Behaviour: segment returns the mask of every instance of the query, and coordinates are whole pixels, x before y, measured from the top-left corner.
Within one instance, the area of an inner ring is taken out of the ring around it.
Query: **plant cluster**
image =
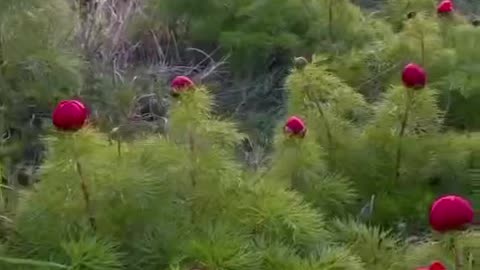
[[[149,1],[151,16],[166,13],[168,21],[193,41],[206,41],[197,35],[203,29],[212,29],[212,37],[234,52],[234,63],[242,70],[256,70],[247,62],[277,48],[285,49],[292,55],[300,47],[319,52],[311,57],[296,57],[285,81],[287,115],[274,130],[271,156],[262,163],[250,167],[238,160],[241,144],[250,140],[234,120],[216,114],[218,104],[211,88],[200,80],[186,76],[175,76],[168,87],[169,112],[162,115],[163,132],[144,132],[133,125],[120,126],[107,134],[103,132],[108,121],[99,116],[95,102],[94,87],[85,88],[90,96],[78,98],[72,90],[64,90],[61,85],[81,90],[81,65],[65,65],[81,62],[55,34],[65,37],[67,33],[55,32],[49,41],[41,31],[59,26],[58,22],[69,23],[66,10],[56,9],[51,2],[35,0],[4,1],[0,5],[0,53],[3,63],[0,75],[0,98],[5,102],[2,119],[16,119],[16,110],[23,111],[31,89],[34,101],[42,100],[42,111],[53,111],[50,122],[56,129],[47,128],[42,137],[47,147],[45,159],[37,172],[39,182],[22,189],[6,183],[0,190],[0,269],[38,269],[100,270],[127,269],[229,270],[286,269],[404,270],[413,269],[478,269],[480,235],[474,228],[474,206],[478,201],[480,137],[477,131],[480,124],[476,108],[480,95],[480,83],[475,80],[480,29],[457,13],[453,1],[388,1],[385,9],[388,19],[365,16],[361,9],[347,1],[208,1],[193,5],[191,1]],[[158,124],[149,102],[140,108],[141,119],[125,117],[128,124],[138,121],[153,126]],[[43,38],[25,47],[15,47],[15,40],[28,37],[15,35],[22,26],[33,27],[32,36]],[[6,158],[1,161],[1,172],[9,170],[12,163]],[[13,122],[2,121],[2,130],[13,130]],[[247,156],[255,154],[255,148],[242,149]],[[306,10],[312,13],[307,21],[302,15]],[[285,20],[287,10],[297,15]],[[223,16],[205,16],[214,10]]]
[[[271,166],[252,174],[244,171],[234,158],[235,146],[244,137],[231,122],[212,116],[212,95],[202,86],[177,84],[188,80],[182,76],[172,81],[173,102],[169,130],[166,136],[153,136],[130,143],[118,142],[124,146],[118,149],[90,125],[84,127],[89,113],[84,104],[77,100],[60,101],[54,112],[53,123],[58,131],[48,137],[49,155],[42,169],[42,181],[32,190],[23,193],[13,214],[5,217],[0,264],[5,269],[263,269],[409,269],[431,264],[430,269],[446,269],[445,264],[474,270],[475,242],[479,236],[473,230],[462,231],[473,222],[473,208],[467,200],[457,196],[445,196],[433,203],[430,215],[431,226],[442,234],[434,241],[409,244],[391,232],[367,225],[341,214],[346,204],[356,196],[349,181],[328,173],[328,169],[317,165],[324,163],[318,133],[307,129],[305,121],[298,117],[290,117],[276,136],[278,140],[277,156]],[[334,114],[340,106],[322,112]],[[307,192],[316,192],[320,197],[309,197]]]

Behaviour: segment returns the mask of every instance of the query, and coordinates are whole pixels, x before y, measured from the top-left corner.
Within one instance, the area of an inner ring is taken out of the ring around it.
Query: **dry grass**
[[[209,53],[196,48],[184,48],[181,53],[174,36],[171,33],[170,29],[164,28],[160,32],[153,29],[143,29],[149,35],[143,40],[133,40],[129,33],[130,28],[135,19],[143,16],[144,0],[68,0],[81,19],[76,32],[78,43],[89,60],[93,60],[112,69],[116,78],[122,80],[124,76],[139,63],[150,67],[147,75],[155,74],[158,79],[164,79],[168,80],[173,76],[180,74],[190,76],[198,82],[202,81],[214,75],[215,71],[225,64],[226,57],[219,61],[214,61],[212,55],[218,52],[218,48]],[[199,54],[201,59],[198,63],[183,63],[178,59],[181,54],[193,54]],[[139,58],[138,51],[148,52],[147,56],[143,55]],[[176,57],[179,61],[172,62]]]
[[[156,87],[171,80],[174,76],[181,75],[189,76],[198,83],[204,83],[208,81],[216,81],[220,78],[228,77],[229,71],[225,69],[227,56],[216,62],[212,56],[219,52],[218,48],[212,52],[208,53],[196,48],[184,48],[180,49],[169,28],[164,27],[160,29],[133,29],[136,35],[132,35],[131,30],[137,20],[143,20],[145,4],[145,0],[65,0],[69,2],[80,19],[75,35],[76,40],[89,64],[90,76],[101,75],[112,78],[114,84],[128,85],[129,87],[138,91],[133,97],[129,105],[130,111],[128,115],[135,114],[135,106],[138,100],[151,96],[152,92],[145,93],[140,90],[138,85],[145,82]],[[195,62],[189,61],[182,61],[181,58],[193,59],[192,54],[200,61]],[[102,91],[116,91],[119,89],[102,89]]]

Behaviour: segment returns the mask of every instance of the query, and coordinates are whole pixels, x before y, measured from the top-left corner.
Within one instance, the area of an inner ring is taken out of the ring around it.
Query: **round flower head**
[[[52,121],[55,127],[60,130],[69,131],[76,131],[82,128],[86,121],[88,117],[88,110],[83,103],[77,100],[64,100],[59,103],[53,112],[52,117]]]
[[[425,87],[427,80],[427,76],[425,70],[420,66],[414,63],[410,63],[404,67],[402,74],[402,80],[404,84],[407,88],[417,89],[421,89]]]
[[[436,200],[432,205],[430,211],[429,220],[431,227],[435,230],[439,232],[444,232],[456,230],[460,230],[464,229],[467,225],[473,222],[474,215],[474,211],[471,203],[467,200],[459,196],[453,195],[447,195],[449,196],[444,196]]]
[[[307,129],[305,124],[303,120],[300,118],[296,116],[291,116],[286,122],[284,128],[285,133],[290,136],[301,137],[303,138],[305,136]]]
[[[440,14],[445,15],[443,14],[448,14],[454,11],[454,7],[452,1],[450,0],[445,0],[441,2],[440,2],[438,6],[437,7],[437,13]]]
[[[174,78],[171,83],[171,92],[172,96],[177,96],[182,92],[186,91],[190,89],[193,89],[195,86],[194,82],[189,78],[185,76],[178,76]]]
[[[417,269],[415,270],[447,270],[447,269],[441,262],[437,261],[434,261],[430,266],[426,267],[415,268]]]

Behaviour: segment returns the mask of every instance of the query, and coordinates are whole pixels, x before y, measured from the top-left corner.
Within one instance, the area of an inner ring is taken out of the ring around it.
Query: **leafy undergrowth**
[[[37,137],[36,115],[49,110],[58,98],[75,95],[85,82],[87,100],[99,100],[113,111],[94,109],[91,124],[76,132],[51,132],[42,137],[49,151],[38,173],[38,182],[24,189],[2,184],[0,191],[0,269],[141,270],[176,269],[181,270],[348,269],[399,270],[426,267],[438,259],[449,269],[478,270],[480,234],[471,226],[445,233],[432,232],[427,222],[429,208],[438,196],[449,193],[460,194],[478,205],[480,182],[479,86],[477,67],[480,29],[456,13],[436,15],[433,8],[435,1],[387,1],[384,17],[369,16],[347,1],[308,1],[312,14],[305,26],[301,15],[305,8],[300,1],[291,1],[281,9],[263,8],[248,1],[232,14],[223,12],[224,5],[208,0],[210,8],[223,13],[223,17],[205,16],[208,11],[179,0],[167,1],[173,21],[193,12],[193,23],[218,18],[195,26],[199,29],[217,25],[222,29],[212,29],[215,42],[232,48],[240,73],[256,72],[252,62],[268,61],[265,52],[277,47],[287,47],[288,55],[299,46],[320,52],[309,59],[298,58],[285,83],[288,116],[295,116],[275,128],[272,153],[267,160],[248,166],[237,158],[242,154],[254,160],[257,149],[241,149],[248,136],[240,132],[239,123],[217,116],[213,94],[202,85],[171,97],[170,112],[161,111],[162,131],[154,135],[134,127],[128,106],[137,89],[133,82],[118,82],[102,73],[85,75],[83,63],[69,42],[75,25],[73,11],[62,1],[10,0],[0,4],[0,61],[1,131],[21,130],[20,140],[2,136],[1,153],[2,175],[9,175],[20,151],[15,147]],[[428,74],[414,75],[413,84],[405,80],[400,84],[400,69],[411,61],[421,64]],[[285,21],[282,11],[290,8],[295,16],[278,35],[276,26]],[[120,121],[130,130],[116,129],[107,135],[100,131]],[[135,119],[157,131],[155,120]],[[152,16],[159,14],[160,2],[152,0]],[[265,22],[251,19],[268,18],[267,31],[260,26]],[[260,13],[251,18],[243,15],[249,10]],[[37,108],[23,106],[33,100]],[[446,217],[459,209],[444,212]],[[268,126],[276,126],[275,122],[269,119]],[[265,18],[262,12],[272,12]]]
[[[463,260],[464,269],[476,269],[472,259],[477,257],[480,235],[474,231],[429,236],[411,244],[396,233],[366,224],[348,214],[349,204],[354,202],[357,194],[353,183],[329,167],[329,158],[338,155],[321,155],[326,151],[339,151],[343,148],[320,147],[324,129],[317,129],[312,118],[308,118],[311,125],[304,138],[286,135],[278,131],[276,154],[271,165],[254,172],[246,170],[235,159],[236,146],[244,137],[236,128],[234,123],[219,119],[211,114],[213,103],[206,89],[199,87],[174,99],[168,132],[163,136],[148,137],[132,142],[110,142],[106,136],[89,127],[76,132],[57,132],[46,138],[49,146],[48,158],[41,170],[41,181],[30,190],[21,192],[13,213],[5,217],[0,263],[3,269],[235,269],[412,269],[439,260],[448,266],[458,265],[458,257]],[[325,108],[324,116],[342,118],[343,106]],[[410,90],[397,86],[383,102],[394,102],[396,98]],[[431,96],[426,88],[418,96],[420,106],[431,106]],[[337,87],[339,93],[318,92],[327,98],[350,93],[348,88]],[[305,73],[293,75],[291,83],[295,85],[296,77],[324,70],[307,67]],[[333,132],[347,132],[346,125],[331,126]],[[364,107],[360,97],[354,95],[349,101]],[[339,84],[333,77],[327,76],[326,80]],[[423,108],[418,114],[434,112]],[[378,121],[383,125],[388,120],[381,117]],[[304,112],[311,112],[306,101]],[[312,109],[312,117],[319,112]],[[379,113],[385,105],[379,105]]]

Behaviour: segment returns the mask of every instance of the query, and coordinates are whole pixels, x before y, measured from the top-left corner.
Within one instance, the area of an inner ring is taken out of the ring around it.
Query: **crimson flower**
[[[53,112],[52,116],[52,120],[53,124],[57,129],[65,131],[76,131],[82,128],[87,120],[89,112],[85,105],[81,102],[77,100],[62,100],[57,106]]]
[[[440,14],[448,14],[454,11],[454,9],[453,2],[450,0],[445,0],[441,2],[440,2],[438,6],[437,7],[437,13]]]
[[[439,232],[445,232],[455,230],[460,230],[464,229],[467,225],[473,222],[474,215],[474,211],[472,205],[468,200],[456,195],[449,195],[438,198],[432,205],[430,210],[429,219],[430,224],[433,229]]]
[[[402,74],[402,80],[405,86],[409,88],[416,89],[421,89],[425,87],[427,80],[427,76],[425,70],[420,66],[414,63],[408,63],[404,68]]]
[[[303,120],[300,118],[296,116],[291,116],[286,122],[284,128],[285,134],[289,135],[290,136],[294,136],[303,138],[305,136],[307,129],[305,124]]]
[[[171,83],[171,94],[174,96],[178,96],[180,93],[190,89],[194,88],[195,86],[194,82],[189,78],[185,76],[178,76],[174,78]]]
[[[415,269],[417,270],[447,270],[447,269],[441,262],[437,261],[434,261],[430,266],[426,267],[421,267]]]

